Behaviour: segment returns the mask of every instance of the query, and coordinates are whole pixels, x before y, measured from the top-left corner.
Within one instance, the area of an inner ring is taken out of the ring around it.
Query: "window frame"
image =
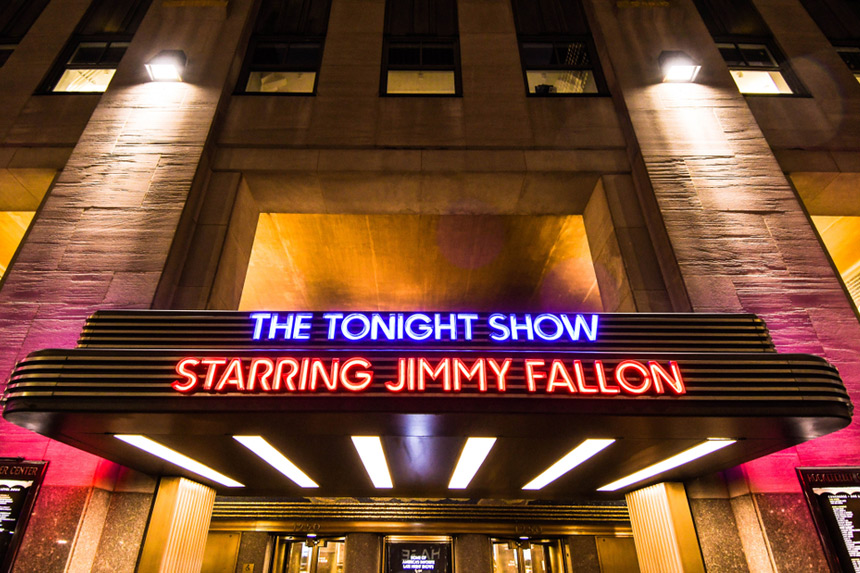
[[[585,97],[605,97],[609,95],[608,88],[597,55],[597,51],[592,37],[587,35],[517,35],[517,41],[524,87],[527,97],[545,98],[568,97],[580,98]],[[534,93],[529,90],[528,71],[541,71],[550,70],[570,71],[585,70],[591,71],[597,88],[597,92]],[[572,44],[575,43],[584,44],[590,61],[590,66],[558,65],[552,66],[528,67],[524,55],[523,44],[552,44],[554,49],[557,44]]]
[[[4,67],[3,66],[29,31],[32,26],[40,16],[49,2],[49,0],[28,0],[32,6],[29,6],[34,12],[30,14],[32,17],[29,22],[19,34],[12,33],[15,26],[22,24],[22,20],[27,14],[27,7],[23,2],[18,5],[15,16],[6,21],[6,25],[0,29],[0,67]]]
[[[36,91],[37,95],[91,95],[104,93],[109,87],[110,81],[104,90],[86,91],[55,91],[56,85],[67,70],[82,69],[117,70],[129,46],[127,46],[118,60],[110,64],[80,65],[70,64],[71,59],[82,43],[121,43],[130,44],[140,24],[151,7],[153,0],[130,0],[120,30],[116,32],[97,32],[87,31],[94,26],[94,18],[97,18],[108,0],[91,1],[90,6],[78,23],[73,34],[68,39]]]
[[[71,59],[82,44],[92,43],[97,44],[102,43],[106,44],[105,51],[112,44],[130,44],[131,36],[123,34],[85,35],[76,34],[71,36],[38,89],[39,95],[61,95],[68,94],[83,95],[100,94],[104,91],[55,91],[56,85],[67,70],[84,69],[111,69],[116,70],[128,47],[126,45],[121,58],[115,63],[96,64],[88,65],[70,63]]]
[[[384,35],[383,40],[383,49],[381,61],[382,67],[380,75],[379,97],[462,97],[462,80],[460,56],[459,37],[445,36],[411,35]],[[388,93],[388,71],[454,71],[454,93]],[[425,65],[419,62],[418,66],[394,64],[389,64],[389,55],[392,45],[399,46],[418,45],[422,55],[424,46],[433,44],[442,45],[451,45],[453,54],[453,65]]]
[[[759,36],[718,36],[713,38],[718,50],[729,45],[733,45],[743,57],[740,45],[762,46],[766,49],[775,65],[771,66],[760,66],[731,64],[720,54],[729,71],[750,71],[779,72],[785,82],[792,91],[791,93],[747,93],[739,91],[744,97],[780,97],[784,98],[799,97],[803,98],[810,97],[809,93],[803,85],[791,67],[788,60],[772,38]]]
[[[321,67],[324,56],[326,36],[280,35],[259,35],[252,36],[248,44],[240,74],[234,90],[234,95],[261,96],[279,96],[300,97],[317,96]],[[282,44],[290,46],[296,44],[320,44],[319,57],[316,67],[312,69],[310,66],[300,66],[290,67],[286,64],[268,67],[254,64],[253,59],[256,48],[262,44]],[[308,92],[282,92],[248,91],[247,86],[251,73],[258,71],[285,72],[313,72],[315,76],[312,91]]]
[[[845,53],[856,53],[860,58],[860,41],[856,42],[833,42],[832,44],[837,53],[852,75],[860,82],[860,65],[857,66],[857,69],[852,68],[849,63],[842,54]]]

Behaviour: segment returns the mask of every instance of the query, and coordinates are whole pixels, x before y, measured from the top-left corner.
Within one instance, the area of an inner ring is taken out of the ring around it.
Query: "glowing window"
[[[423,42],[390,40],[386,42],[384,65],[386,69],[385,82],[383,93],[391,95],[454,95],[458,94],[457,79],[457,65],[459,60],[456,40]]]
[[[544,42],[528,41],[520,41],[521,58],[524,69],[529,94],[546,96],[551,95],[592,94],[599,92],[595,74],[593,60],[588,45],[585,41]]]
[[[244,89],[245,93],[273,93],[314,94],[316,87],[316,81],[322,57],[323,44],[321,38],[317,41],[281,42],[255,42],[250,51],[251,53]]]
[[[766,95],[793,94],[799,91],[791,86],[798,84],[784,64],[780,64],[782,58],[774,55],[778,53],[775,49],[765,44],[737,43],[720,43],[716,45],[721,53],[740,92],[744,94],[761,94]]]

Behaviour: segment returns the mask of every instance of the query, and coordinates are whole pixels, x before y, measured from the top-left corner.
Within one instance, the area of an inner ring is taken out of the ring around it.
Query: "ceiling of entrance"
[[[475,310],[536,310],[593,311],[602,309],[582,216],[432,215],[338,215],[264,213],[260,216],[239,309],[280,309],[309,310],[330,308],[396,310],[426,309]]]

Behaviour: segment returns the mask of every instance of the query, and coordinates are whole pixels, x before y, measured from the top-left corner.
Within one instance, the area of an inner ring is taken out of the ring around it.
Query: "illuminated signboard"
[[[19,459],[0,459],[0,571],[9,571],[16,552],[18,548],[38,490],[47,465],[46,461],[26,461]]]
[[[497,358],[489,357],[462,358],[456,357],[400,357],[396,359],[396,371],[390,375],[388,380],[378,381],[372,360],[360,357],[322,359],[309,357],[283,356],[279,357],[186,357],[178,362],[175,369],[179,378],[172,383],[173,389],[184,393],[202,391],[219,393],[246,392],[278,393],[313,392],[317,390],[363,392],[373,384],[381,384],[389,393],[425,392],[432,384],[445,393],[460,392],[465,384],[472,384],[481,392],[507,392],[508,376],[515,361],[512,357]],[[665,365],[655,361],[622,360],[609,369],[601,360],[566,360],[559,358],[523,358],[517,360],[528,393],[561,393],[591,395],[680,395],[686,392],[682,374],[677,362],[669,360]]]
[[[187,356],[176,364],[175,371],[179,378],[171,384],[174,389],[185,394],[200,391],[219,393],[285,393],[327,391],[363,392],[375,384],[392,393],[426,392],[430,386],[447,393],[459,393],[465,384],[473,384],[481,392],[505,393],[508,389],[508,376],[513,371],[521,371],[526,393],[560,393],[609,396],[618,395],[680,395],[686,392],[682,373],[677,361],[622,360],[610,366],[599,360],[566,359],[552,356],[472,355],[465,357],[450,356],[443,351],[430,356],[387,356],[382,360],[387,365],[378,373],[373,359],[364,355],[326,358],[305,355],[236,357],[226,356]],[[502,345],[521,342],[572,343],[597,341],[600,320],[597,314],[560,314],[394,313],[331,312],[319,313],[286,313],[254,312],[248,315],[253,324],[251,339],[255,341],[375,341],[382,349],[387,342],[460,341],[467,343],[480,339]],[[393,372],[389,365],[393,360],[396,365]]]
[[[302,444],[325,458],[304,461],[313,472],[346,454],[344,436],[379,436],[394,453],[416,440],[455,458],[456,435],[496,436],[528,451],[529,440],[565,442],[559,448],[597,437],[614,439],[614,459],[602,462],[620,477],[715,436],[731,438],[733,445],[678,472],[716,471],[845,427],[851,420],[851,403],[835,368],[817,356],[777,353],[762,320],[750,314],[442,312],[104,310],[87,319],[76,348],[36,350],[18,363],[4,392],[3,418],[26,428],[71,443],[144,472],[158,474],[165,471],[158,458],[142,454],[114,435],[140,435],[159,443],[161,438],[180,453],[197,452],[205,465],[230,471],[230,477],[261,496],[281,490],[252,465],[235,465],[237,436],[266,436],[274,442]],[[433,469],[422,477],[399,477],[398,488],[412,496],[446,492],[449,478]],[[521,487],[535,476],[500,474],[486,482],[486,491],[523,495]],[[339,496],[367,495],[370,482],[335,482],[322,487]],[[568,484],[566,492],[593,492],[601,486],[596,473]],[[406,463],[398,453],[391,464]]]
[[[540,340],[550,342],[560,341],[577,342],[584,340],[596,341],[598,333],[599,315],[541,313],[543,314],[505,314],[495,313],[484,316],[474,313],[369,313],[362,312],[290,313],[254,312],[249,315],[254,324],[252,339],[257,340],[311,340],[313,323],[321,319],[325,325],[324,340],[373,341],[470,341],[484,333],[493,341],[501,342],[524,340],[531,341]]]
[[[860,571],[860,467],[844,467],[840,468],[798,468],[797,470],[819,534],[832,570],[855,573]]]
[[[385,538],[385,567],[386,573],[451,573],[451,539],[446,537],[409,537],[391,536]]]

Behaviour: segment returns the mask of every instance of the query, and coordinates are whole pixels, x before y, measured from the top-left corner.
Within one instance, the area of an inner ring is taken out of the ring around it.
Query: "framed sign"
[[[840,467],[836,468],[797,468],[798,474],[823,546],[832,570],[853,573],[860,573],[860,467]]]
[[[26,461],[22,459],[0,459],[0,572],[5,573],[10,570],[22,538],[37,493],[42,481],[48,461]]]
[[[452,573],[452,541],[450,537],[442,536],[417,537],[412,536],[390,536],[385,538],[385,573]]]

